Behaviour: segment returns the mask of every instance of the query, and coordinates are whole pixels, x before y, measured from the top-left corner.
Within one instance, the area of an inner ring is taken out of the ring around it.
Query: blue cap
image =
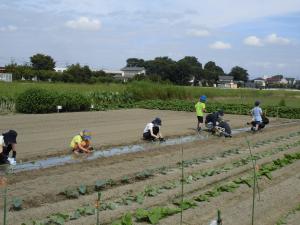
[[[91,136],[91,131],[86,129],[82,131],[82,135],[85,140],[91,140],[92,139]]]
[[[200,96],[200,101],[204,101],[204,103],[207,99],[208,98],[204,95]]]

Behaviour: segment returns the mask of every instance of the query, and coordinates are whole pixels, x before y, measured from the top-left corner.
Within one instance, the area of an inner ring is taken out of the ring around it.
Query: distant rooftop
[[[142,71],[146,69],[143,67],[125,67],[120,70],[122,71]]]

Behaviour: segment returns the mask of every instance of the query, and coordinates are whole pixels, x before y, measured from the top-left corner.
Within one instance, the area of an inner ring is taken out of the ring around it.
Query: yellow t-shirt
[[[80,144],[83,140],[81,136],[79,135],[75,135],[77,136],[74,136],[70,144],[70,147],[73,148],[78,144]]]
[[[196,111],[197,116],[202,116],[202,118],[204,114],[203,110],[204,110],[206,106],[205,107],[205,103],[199,102],[198,101],[195,105]]]

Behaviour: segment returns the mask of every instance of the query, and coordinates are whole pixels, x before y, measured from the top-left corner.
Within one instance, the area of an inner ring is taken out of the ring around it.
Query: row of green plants
[[[183,100],[151,100],[137,101],[133,93],[105,92],[92,92],[87,95],[84,95],[77,92],[58,92],[50,91],[43,89],[35,88],[33,89],[29,89],[19,95],[16,100],[16,111],[23,113],[45,113],[56,112],[58,105],[62,106],[62,111],[66,111],[70,112],[77,111],[100,110],[123,108],[134,108],[132,107],[151,109],[186,111],[194,112],[194,102]],[[251,105],[242,104],[208,103],[207,108],[208,112],[213,112],[219,109],[223,109],[225,113],[234,114],[241,114],[248,115],[252,107]],[[300,108],[272,106],[265,106],[264,109],[268,116],[296,119],[300,119]]]
[[[148,169],[138,172],[132,177],[125,176],[120,179],[122,180],[103,179],[97,180],[94,185],[84,185],[82,184],[78,187],[69,187],[61,193],[68,198],[78,198],[82,195],[93,193],[97,191],[106,189],[114,186],[131,183],[135,181],[145,180],[152,177],[156,174],[165,175],[170,171],[176,169],[173,167],[169,167],[163,166],[156,168],[152,169]],[[224,151],[214,156],[209,156],[180,161],[176,164],[180,167],[182,162],[184,167],[188,167],[205,162],[209,161],[214,160],[218,157],[223,158],[228,157],[232,155],[241,154],[241,150],[238,148],[233,148]],[[202,172],[198,174],[204,177],[209,176],[220,173],[222,171],[226,171],[234,167],[231,166],[238,166],[246,164],[250,162],[250,157],[247,157],[232,163],[232,165],[227,165],[219,169],[212,169]],[[263,146],[272,143],[276,143],[281,142],[300,135],[300,132],[294,132],[284,136],[280,136],[273,138],[256,142],[253,146],[254,148]],[[288,149],[294,145],[287,144],[272,149],[263,153],[255,154],[256,159],[260,159],[262,157],[269,156]],[[176,187],[179,183],[170,183],[162,188],[170,189],[172,187]],[[135,196],[131,196],[126,200],[138,199],[140,200],[142,198]],[[148,192],[146,191],[146,197]]]
[[[249,176],[245,177],[241,177],[223,184],[221,185],[217,185],[202,194],[195,196],[191,199],[186,199],[182,201],[176,199],[173,203],[179,207],[155,207],[148,209],[137,209],[134,214],[136,221],[145,221],[151,224],[158,224],[161,219],[181,212],[182,210],[186,210],[199,205],[197,202],[202,202],[206,201],[209,202],[211,198],[217,197],[226,192],[233,192],[237,189],[243,184],[244,184],[250,187],[253,182],[253,176]],[[298,152],[293,154],[285,154],[283,158],[279,158],[269,163],[264,164],[258,171],[257,174],[258,179],[260,179],[264,176],[271,180],[271,173],[287,165],[291,164],[300,159],[300,153]],[[130,223],[120,223],[120,220],[111,224],[115,225],[132,225],[132,218]],[[127,214],[128,218],[128,212]]]
[[[295,208],[291,210],[285,215],[280,218],[276,223],[276,225],[281,225],[288,224],[287,219],[288,221],[288,218],[296,214],[296,213],[300,213],[300,202]]]
[[[187,111],[191,112],[195,111],[194,105],[195,103],[190,101],[182,100],[165,100],[167,101],[159,100],[144,100],[146,101],[141,101],[137,103],[137,107],[149,109],[169,110],[178,111]],[[211,103],[207,102],[206,107],[208,112],[213,112],[219,109],[223,109],[225,113],[232,114],[249,115],[253,105],[249,105],[238,103],[234,104],[218,103]],[[267,116],[272,117],[277,117],[293,119],[300,119],[300,108],[296,108],[284,106],[285,107],[275,106],[262,106],[263,109]]]
[[[47,113],[56,111],[56,106],[54,107],[48,99],[55,98],[56,100],[55,104],[66,105],[66,96],[63,100],[59,95],[73,96],[75,94],[86,101],[86,107],[82,107],[75,105],[77,101],[71,101],[73,107],[71,110],[69,105],[62,109],[68,111],[106,110],[111,109],[139,107],[144,108],[156,108],[186,111],[194,111],[194,104],[199,95],[204,94],[208,96],[208,102],[207,106],[210,111],[222,107],[229,113],[248,114],[253,102],[257,98],[263,100],[264,106],[269,111],[268,115],[273,116],[292,118],[299,112],[298,93],[285,91],[265,91],[241,89],[235,90],[228,90],[214,88],[184,87],[169,85],[156,84],[148,82],[134,82],[129,84],[119,85],[79,85],[69,84],[47,84],[43,83],[37,84],[24,83],[0,84],[0,93],[2,97],[8,97],[15,104],[21,95],[22,96],[33,93],[27,91],[32,89],[36,90],[35,97],[36,101],[40,94],[40,99],[45,100],[45,93],[49,97],[45,103],[47,106],[39,106],[39,101],[31,103],[39,108],[39,113]],[[28,109],[24,109],[25,103],[17,109],[18,112],[37,113],[30,105]],[[7,101],[0,97],[0,104]],[[15,111],[11,107],[10,112]],[[73,99],[68,97],[68,101]],[[237,102],[243,104],[236,104]]]
[[[164,175],[168,174],[168,172],[177,168],[180,168],[182,163],[184,167],[187,167],[217,159],[217,157],[224,158],[228,157],[232,155],[241,154],[241,150],[238,148],[232,148],[219,153],[216,155],[184,160],[177,163],[178,167],[168,167],[164,166],[152,169],[148,169],[138,172],[131,177],[125,176],[120,179],[120,180],[104,179],[97,180],[94,185],[88,185],[82,184],[77,187],[68,187],[59,194],[64,196],[68,199],[76,199],[83,195],[91,194],[96,192],[105,190],[119,185],[131,183],[153,177],[157,174]],[[103,204],[100,210],[112,209],[121,204],[129,205],[133,202],[143,203],[145,196],[155,196],[165,190],[172,189],[178,187],[180,183],[176,181],[177,182],[170,182],[159,187],[154,187],[150,186],[145,188],[144,192],[139,193],[134,196],[130,195],[124,198],[120,201]],[[187,183],[197,178],[211,176],[230,170],[236,167],[250,163],[250,157],[245,157],[240,160],[233,162],[229,165],[226,165],[219,168],[205,170],[198,173],[196,172],[190,175],[185,179]],[[293,132],[286,135],[259,141],[253,144],[254,148],[276,143],[281,142],[300,135],[300,132]],[[275,154],[293,147],[293,145],[287,144],[288,145],[283,145],[262,153],[253,155],[257,159]]]
[[[102,203],[100,210],[112,210],[116,209],[119,205],[129,205],[133,202],[143,204],[145,197],[154,197],[167,190],[173,189],[179,186],[181,182],[179,181],[175,181],[173,182],[169,182],[158,187],[150,186],[145,187],[144,191],[136,194],[137,195],[130,195],[126,196],[119,200],[112,202],[106,203]],[[183,181],[185,184],[189,184],[202,178],[222,173],[246,164],[251,163],[252,157],[248,156],[219,168],[205,170],[203,171],[195,172],[185,177],[184,177]],[[255,160],[278,153],[279,152],[287,150],[300,145],[300,141],[290,144],[285,145],[260,153],[255,154],[253,157]],[[207,194],[211,197],[217,194],[222,191],[232,190],[238,186],[243,183],[251,187],[251,180],[242,178],[234,184],[230,183],[222,187],[218,190],[211,191]],[[100,180],[96,182],[95,189],[98,191],[103,189],[106,184],[110,184],[113,182],[111,181]],[[165,216],[159,216],[155,215],[152,219],[152,212],[149,212],[150,217],[144,216],[144,220],[155,221],[159,218],[163,218]],[[300,131],[296,133],[291,133],[285,137],[278,137],[274,139],[275,142],[283,139],[284,138],[288,139],[295,136],[300,133]],[[80,194],[85,194],[87,189],[85,186],[81,185],[78,189],[78,192],[76,196]],[[266,176],[270,177],[267,167],[262,167],[263,169],[261,173]],[[231,150],[227,150],[225,154],[222,154],[222,157],[226,157],[231,154],[234,154],[235,151]],[[209,200],[207,199],[209,198],[206,195],[199,197],[199,201]],[[273,141],[258,142],[257,145],[264,145]],[[188,166],[193,165],[185,161],[182,165]],[[189,203],[184,203],[183,209],[187,209],[186,204]],[[123,220],[123,219],[113,224],[125,224],[123,223],[118,223]],[[173,210],[174,212],[179,210],[178,208]],[[71,194],[71,199],[75,196]],[[53,219],[53,215],[48,217]],[[292,159],[288,159],[285,163]],[[142,172],[138,174],[145,174]],[[193,162],[196,163],[195,159]],[[74,213],[76,214],[77,209]],[[128,215],[125,217],[128,218]],[[276,161],[277,163],[280,161]],[[167,216],[168,214],[164,215]],[[138,217],[142,218],[141,216]]]

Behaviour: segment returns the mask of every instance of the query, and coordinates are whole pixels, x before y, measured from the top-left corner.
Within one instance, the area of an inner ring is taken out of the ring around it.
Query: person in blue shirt
[[[262,109],[260,107],[260,103],[259,101],[255,101],[254,106],[255,107],[251,110],[251,114],[253,118],[252,121],[253,121],[253,125],[256,125],[251,128],[253,131],[257,131],[259,128],[259,126],[263,121],[262,117],[263,115]]]

